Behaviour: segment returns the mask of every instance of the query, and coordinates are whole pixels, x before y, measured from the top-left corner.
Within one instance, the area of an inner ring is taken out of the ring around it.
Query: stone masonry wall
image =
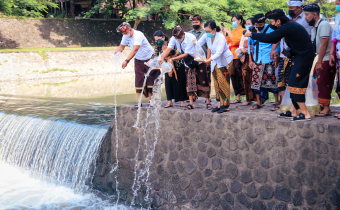
[[[211,209],[215,210],[220,209],[226,210],[231,209],[274,209],[333,210],[340,209],[340,157],[339,140],[340,128],[339,124],[321,124],[317,122],[291,123],[286,120],[256,115],[250,116],[245,113],[229,113],[221,115],[213,114],[199,110],[187,111],[172,109],[161,109],[161,130],[150,172],[151,193],[153,198],[152,209]],[[118,155],[119,161],[118,180],[122,198],[129,201],[132,197],[131,188],[134,177],[135,156],[139,140],[137,131],[132,127],[136,118],[136,110],[131,106],[125,106],[120,109],[118,117],[119,141],[119,148]],[[101,149],[93,182],[93,187],[109,194],[115,194],[115,173],[109,173],[115,161],[115,139],[113,122]],[[146,189],[143,185],[136,202],[141,203]],[[147,156],[142,152],[137,159],[142,160]]]

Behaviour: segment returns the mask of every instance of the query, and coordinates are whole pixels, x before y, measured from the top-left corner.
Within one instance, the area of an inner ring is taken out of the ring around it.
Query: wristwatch
[[[130,60],[127,59],[125,60],[128,64]]]

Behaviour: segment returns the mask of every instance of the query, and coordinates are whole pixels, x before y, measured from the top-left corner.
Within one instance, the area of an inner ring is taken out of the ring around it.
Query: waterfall
[[[61,185],[70,187],[77,192],[84,192],[89,188],[87,184],[91,184],[92,173],[93,173],[98,150],[105,134],[107,130],[99,126],[80,125],[73,122],[57,121],[50,119],[46,120],[29,116],[8,115],[4,113],[0,113],[0,161],[28,170],[34,178]]]

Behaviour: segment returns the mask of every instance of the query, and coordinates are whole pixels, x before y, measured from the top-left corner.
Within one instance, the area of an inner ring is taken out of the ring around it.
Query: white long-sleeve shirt
[[[212,44],[212,38],[207,37],[207,34],[204,34],[198,41],[198,45],[203,46],[206,42],[209,50],[210,48],[211,52],[211,60],[212,58],[211,67],[211,72],[213,72],[216,64],[218,68],[227,67],[228,67],[229,63],[233,60],[233,55],[229,49],[225,38],[223,34],[218,32],[215,36],[214,42]]]

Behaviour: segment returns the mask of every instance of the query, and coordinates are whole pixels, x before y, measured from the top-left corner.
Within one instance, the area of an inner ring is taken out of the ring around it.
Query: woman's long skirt
[[[207,67],[205,63],[201,63],[196,67],[192,69],[188,67],[185,68],[187,82],[186,85],[187,92],[189,96],[193,96],[197,95],[199,97],[209,98],[210,92],[210,85],[208,76],[207,71]]]
[[[177,80],[175,75],[174,71],[170,77],[168,73],[165,74],[165,88],[168,102],[169,101],[173,99],[176,101],[175,102],[188,100],[188,97],[186,89],[186,78],[185,67],[183,63],[180,63],[176,64],[175,62],[175,69],[177,77]]]
[[[217,65],[215,67],[213,72],[212,73],[212,77],[214,81],[214,84],[216,95],[219,100],[223,106],[228,107],[229,107],[230,103],[230,74],[232,70],[232,63],[230,63],[228,68],[226,67],[218,68]]]
[[[244,84],[243,85],[242,70],[242,64],[240,60],[241,59],[234,59],[233,62],[233,67],[231,73],[231,79],[235,95],[245,95]]]

